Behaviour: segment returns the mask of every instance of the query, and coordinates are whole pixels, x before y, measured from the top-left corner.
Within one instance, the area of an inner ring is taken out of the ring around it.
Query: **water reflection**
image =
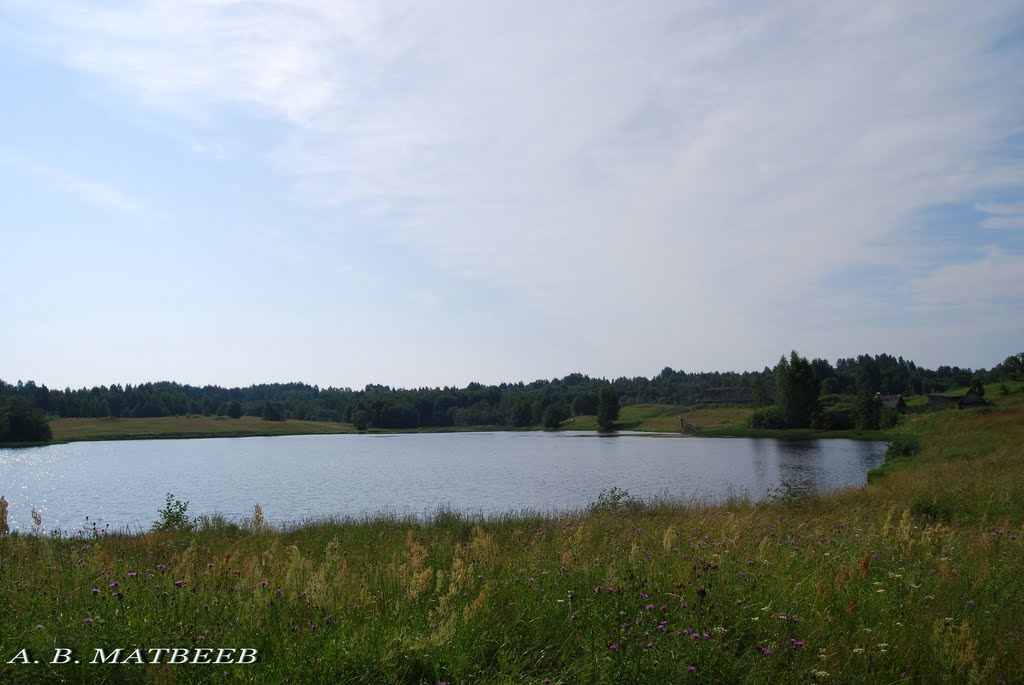
[[[12,528],[29,530],[33,505],[42,512],[44,528],[75,531],[89,519],[120,528],[146,529],[153,523],[168,491],[189,502],[189,515],[221,514],[237,520],[250,515],[257,501],[270,522],[285,523],[326,516],[362,515],[383,512],[419,515],[445,505],[472,515],[526,510],[552,512],[584,508],[606,490],[617,487],[642,500],[665,495],[675,500],[712,499],[738,494],[760,500],[779,488],[828,489],[864,484],[867,470],[881,463],[885,445],[841,440],[791,441],[621,435],[614,437],[567,433],[438,434],[301,436],[171,441],[96,442],[23,449],[0,449],[0,491],[9,501]]]

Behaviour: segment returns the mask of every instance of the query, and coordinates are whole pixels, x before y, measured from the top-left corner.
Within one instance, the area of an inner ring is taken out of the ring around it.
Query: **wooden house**
[[[906,410],[906,404],[900,393],[896,395],[879,395],[879,399],[881,403],[882,407],[902,413]]]
[[[979,393],[972,389],[962,396],[958,403],[959,409],[985,406],[988,404]]]
[[[987,405],[987,403],[980,394],[973,390],[969,390],[966,394],[954,394],[948,393],[928,395],[928,407],[933,408],[940,408],[954,405],[961,409],[966,408],[978,407]]]

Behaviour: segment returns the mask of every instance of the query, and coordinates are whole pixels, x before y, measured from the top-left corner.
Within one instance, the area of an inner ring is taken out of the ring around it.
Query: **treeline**
[[[478,426],[525,427],[552,423],[570,415],[597,414],[601,389],[613,387],[621,405],[645,403],[692,405],[702,390],[714,387],[764,387],[775,384],[775,372],[767,367],[760,372],[686,372],[665,367],[656,377],[619,378],[611,381],[574,373],[559,379],[492,385],[471,383],[465,387],[401,389],[371,384],[360,390],[293,383],[255,385],[244,388],[199,387],[169,382],[102,386],[78,389],[52,389],[31,381],[12,384],[0,380],[0,407],[10,398],[20,398],[50,417],[155,417],[193,414],[267,417],[268,408],[275,418],[352,422],[359,427],[398,428]],[[819,358],[809,361],[822,394],[854,395],[862,391],[909,395],[943,391],[951,387],[965,387],[979,379],[983,382],[998,382],[1003,365],[992,371],[946,366],[930,371],[902,358],[883,354],[838,360],[835,365]]]

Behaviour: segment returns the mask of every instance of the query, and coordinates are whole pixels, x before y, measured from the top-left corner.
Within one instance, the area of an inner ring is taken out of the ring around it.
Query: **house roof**
[[[901,395],[897,394],[898,395],[880,395],[879,398],[883,406],[890,409],[896,409],[906,405]]]

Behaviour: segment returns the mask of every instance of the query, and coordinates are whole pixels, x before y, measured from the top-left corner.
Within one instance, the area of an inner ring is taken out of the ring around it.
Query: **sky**
[[[579,372],[598,377],[654,376],[666,366],[687,371],[763,369],[794,349],[810,359],[889,353],[929,366],[991,367],[1024,348],[1024,8],[1018,0],[867,2],[544,1],[144,0],[0,1],[0,318],[0,378],[73,388],[164,380],[227,386],[296,381],[335,387],[419,387],[527,381]]]

